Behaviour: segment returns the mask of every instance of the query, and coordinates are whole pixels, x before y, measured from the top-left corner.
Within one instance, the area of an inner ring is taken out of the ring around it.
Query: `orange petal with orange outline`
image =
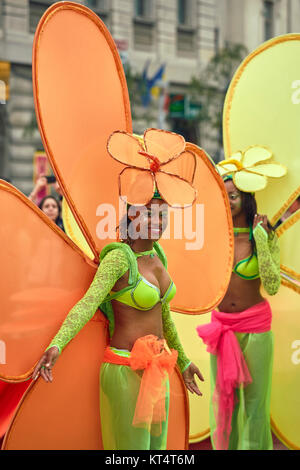
[[[119,179],[119,190],[121,198],[124,199],[126,198],[128,204],[135,205],[145,205],[151,200],[154,193],[154,186],[155,182],[152,173],[149,171],[126,167],[120,174]]]
[[[193,153],[189,151],[185,151],[177,158],[161,166],[164,172],[171,174],[176,175],[191,183],[193,182],[195,173],[196,165],[196,157]]]
[[[145,169],[149,169],[150,165],[149,160],[144,156],[137,153],[140,151],[144,151],[143,147],[138,138],[125,132],[120,131],[116,131],[110,136],[108,140],[107,147],[108,152],[113,158],[122,163],[134,167]]]
[[[156,185],[159,192],[161,196],[165,201],[169,205],[173,207],[182,207],[186,205],[192,205],[196,198],[197,193],[190,183],[175,175],[173,175],[160,171],[155,174]]]
[[[181,153],[185,150],[185,140],[182,136],[168,131],[150,128],[145,131],[144,136],[144,140],[146,151],[150,154],[158,158],[161,163],[165,163],[177,157]]]

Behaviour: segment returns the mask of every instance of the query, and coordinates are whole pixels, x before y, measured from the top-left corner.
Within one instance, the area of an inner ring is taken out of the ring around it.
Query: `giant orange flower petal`
[[[184,151],[186,152],[181,153],[179,157],[163,165],[163,171],[170,174],[176,175],[191,183],[193,182],[195,173],[196,165],[196,157],[193,153],[189,151]]]
[[[187,205],[191,205],[195,201],[197,193],[195,189],[186,181],[178,176],[169,174],[162,171],[160,171],[155,174],[156,185],[159,192],[161,196],[166,202],[169,206],[174,207],[182,207]]]
[[[43,144],[54,173],[77,223],[93,252],[96,260],[107,240],[98,239],[96,227],[99,220],[96,214],[98,206],[103,202],[112,203],[118,208],[118,194],[112,182],[117,180],[121,165],[107,155],[107,140],[114,131],[121,130],[131,133],[132,129],[129,99],[124,71],[116,46],[108,30],[98,16],[90,10],[77,3],[67,1],[54,3],[41,19],[35,35],[33,47],[33,87],[36,115]],[[79,87],[84,93],[84,99],[76,99]],[[56,111],[59,103],[59,113]],[[78,73],[80,63],[80,77]]]
[[[1,233],[1,240],[4,246],[10,247],[1,254],[1,266],[3,270],[1,281],[0,349],[0,378],[10,382],[16,382],[28,379],[32,373],[33,367],[53,338],[67,313],[82,296],[90,284],[96,272],[97,265],[87,258],[81,251],[52,221],[19,191],[11,185],[2,181],[0,187],[1,209],[1,217],[7,211],[5,228]],[[5,345],[6,359],[1,357],[1,346]]]
[[[143,155],[138,152],[144,151],[143,147],[139,139],[128,133],[120,131],[116,131],[109,137],[107,145],[107,149],[109,154],[116,160],[124,164],[139,168],[148,169],[150,168],[149,160]]]
[[[122,199],[126,199],[127,203],[133,205],[145,205],[151,200],[154,193],[154,178],[153,174],[149,171],[126,167],[120,174],[119,179],[119,192]]]
[[[144,136],[144,141],[146,150],[149,154],[154,156],[158,158],[161,163],[165,163],[177,157],[181,153],[185,150],[185,140],[182,136],[168,131],[150,128],[145,131]]]

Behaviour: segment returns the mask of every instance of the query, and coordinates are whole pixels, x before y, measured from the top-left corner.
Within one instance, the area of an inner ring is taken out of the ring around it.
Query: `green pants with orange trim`
[[[167,381],[167,392],[165,401],[166,411],[166,421],[162,422],[161,425],[153,424],[148,427],[136,427],[132,425],[141,380],[141,376],[128,366],[108,363],[103,363],[100,370],[100,412],[103,446],[104,450],[165,450],[167,443],[169,400],[170,395],[169,390],[169,381]],[[128,351],[113,350],[121,355],[130,355]]]

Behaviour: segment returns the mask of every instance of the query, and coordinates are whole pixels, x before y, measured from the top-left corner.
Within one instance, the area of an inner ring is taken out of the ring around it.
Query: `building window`
[[[109,27],[109,4],[108,0],[85,0],[85,5],[96,13],[103,22]]]
[[[86,0],[86,6],[93,9],[102,11],[106,11],[108,6],[106,0]]]
[[[196,8],[196,4],[194,0],[177,0],[177,50],[179,54],[187,54],[189,55],[193,54],[196,48],[196,30],[195,26]]]
[[[35,33],[38,24],[42,16],[52,3],[53,5],[57,1],[41,0],[30,0],[29,4],[30,18],[30,23],[29,27],[31,33]],[[107,23],[109,17],[108,12],[109,11],[108,4],[108,0],[85,0],[84,4],[91,9],[102,19],[104,23],[108,24]]]
[[[267,40],[273,37],[274,35],[274,5],[273,1],[264,1],[264,39]]]
[[[214,30],[214,51],[216,55],[219,51],[220,47],[220,31],[218,27],[215,27]]]
[[[153,49],[154,41],[155,22],[154,21],[154,6],[152,0],[135,0],[134,7],[134,26],[133,30],[134,36],[134,44],[136,49],[147,51],[151,51]]]
[[[134,14],[135,18],[152,19],[153,19],[152,11],[153,5],[153,4],[152,0],[135,0],[135,9]]]
[[[188,5],[187,4],[187,0],[178,0],[178,24],[182,26],[185,25],[187,25],[188,21],[187,10]]]
[[[41,18],[50,5],[55,2],[47,0],[30,0],[29,5],[29,30],[31,33],[35,33],[38,24]]]

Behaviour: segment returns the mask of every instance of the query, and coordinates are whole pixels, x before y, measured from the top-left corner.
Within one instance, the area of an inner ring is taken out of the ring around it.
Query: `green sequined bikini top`
[[[176,294],[176,287],[172,280],[169,286],[162,298],[161,296],[160,289],[156,286],[151,283],[141,275],[138,280],[136,286],[120,295],[114,299],[129,306],[131,306],[139,310],[149,310],[153,308],[159,302],[163,303],[170,302]],[[111,293],[117,293],[112,291],[111,291]]]
[[[139,272],[137,266],[136,258],[143,256],[150,255],[151,258],[156,255],[160,257],[161,260],[166,268],[166,259],[159,245],[155,244],[153,249],[146,252],[136,253],[131,250],[131,258],[134,257],[135,261],[136,273],[132,276],[136,279],[128,282],[131,285],[119,291],[111,291],[110,296],[110,300],[116,300],[129,306],[131,306],[139,310],[151,310],[154,306],[160,302],[163,304],[168,303],[172,300],[176,293],[176,287],[173,281],[171,280],[168,288],[163,296],[162,296],[159,288],[151,283],[143,276]],[[127,252],[129,254],[128,249]]]
[[[256,250],[254,253],[248,257],[237,262],[233,268],[233,272],[237,274],[240,277],[246,280],[251,280],[256,279],[260,277],[258,264],[258,260]],[[250,233],[249,240],[250,240],[252,236],[252,232],[251,228],[244,228],[234,227],[234,234],[243,233]]]

